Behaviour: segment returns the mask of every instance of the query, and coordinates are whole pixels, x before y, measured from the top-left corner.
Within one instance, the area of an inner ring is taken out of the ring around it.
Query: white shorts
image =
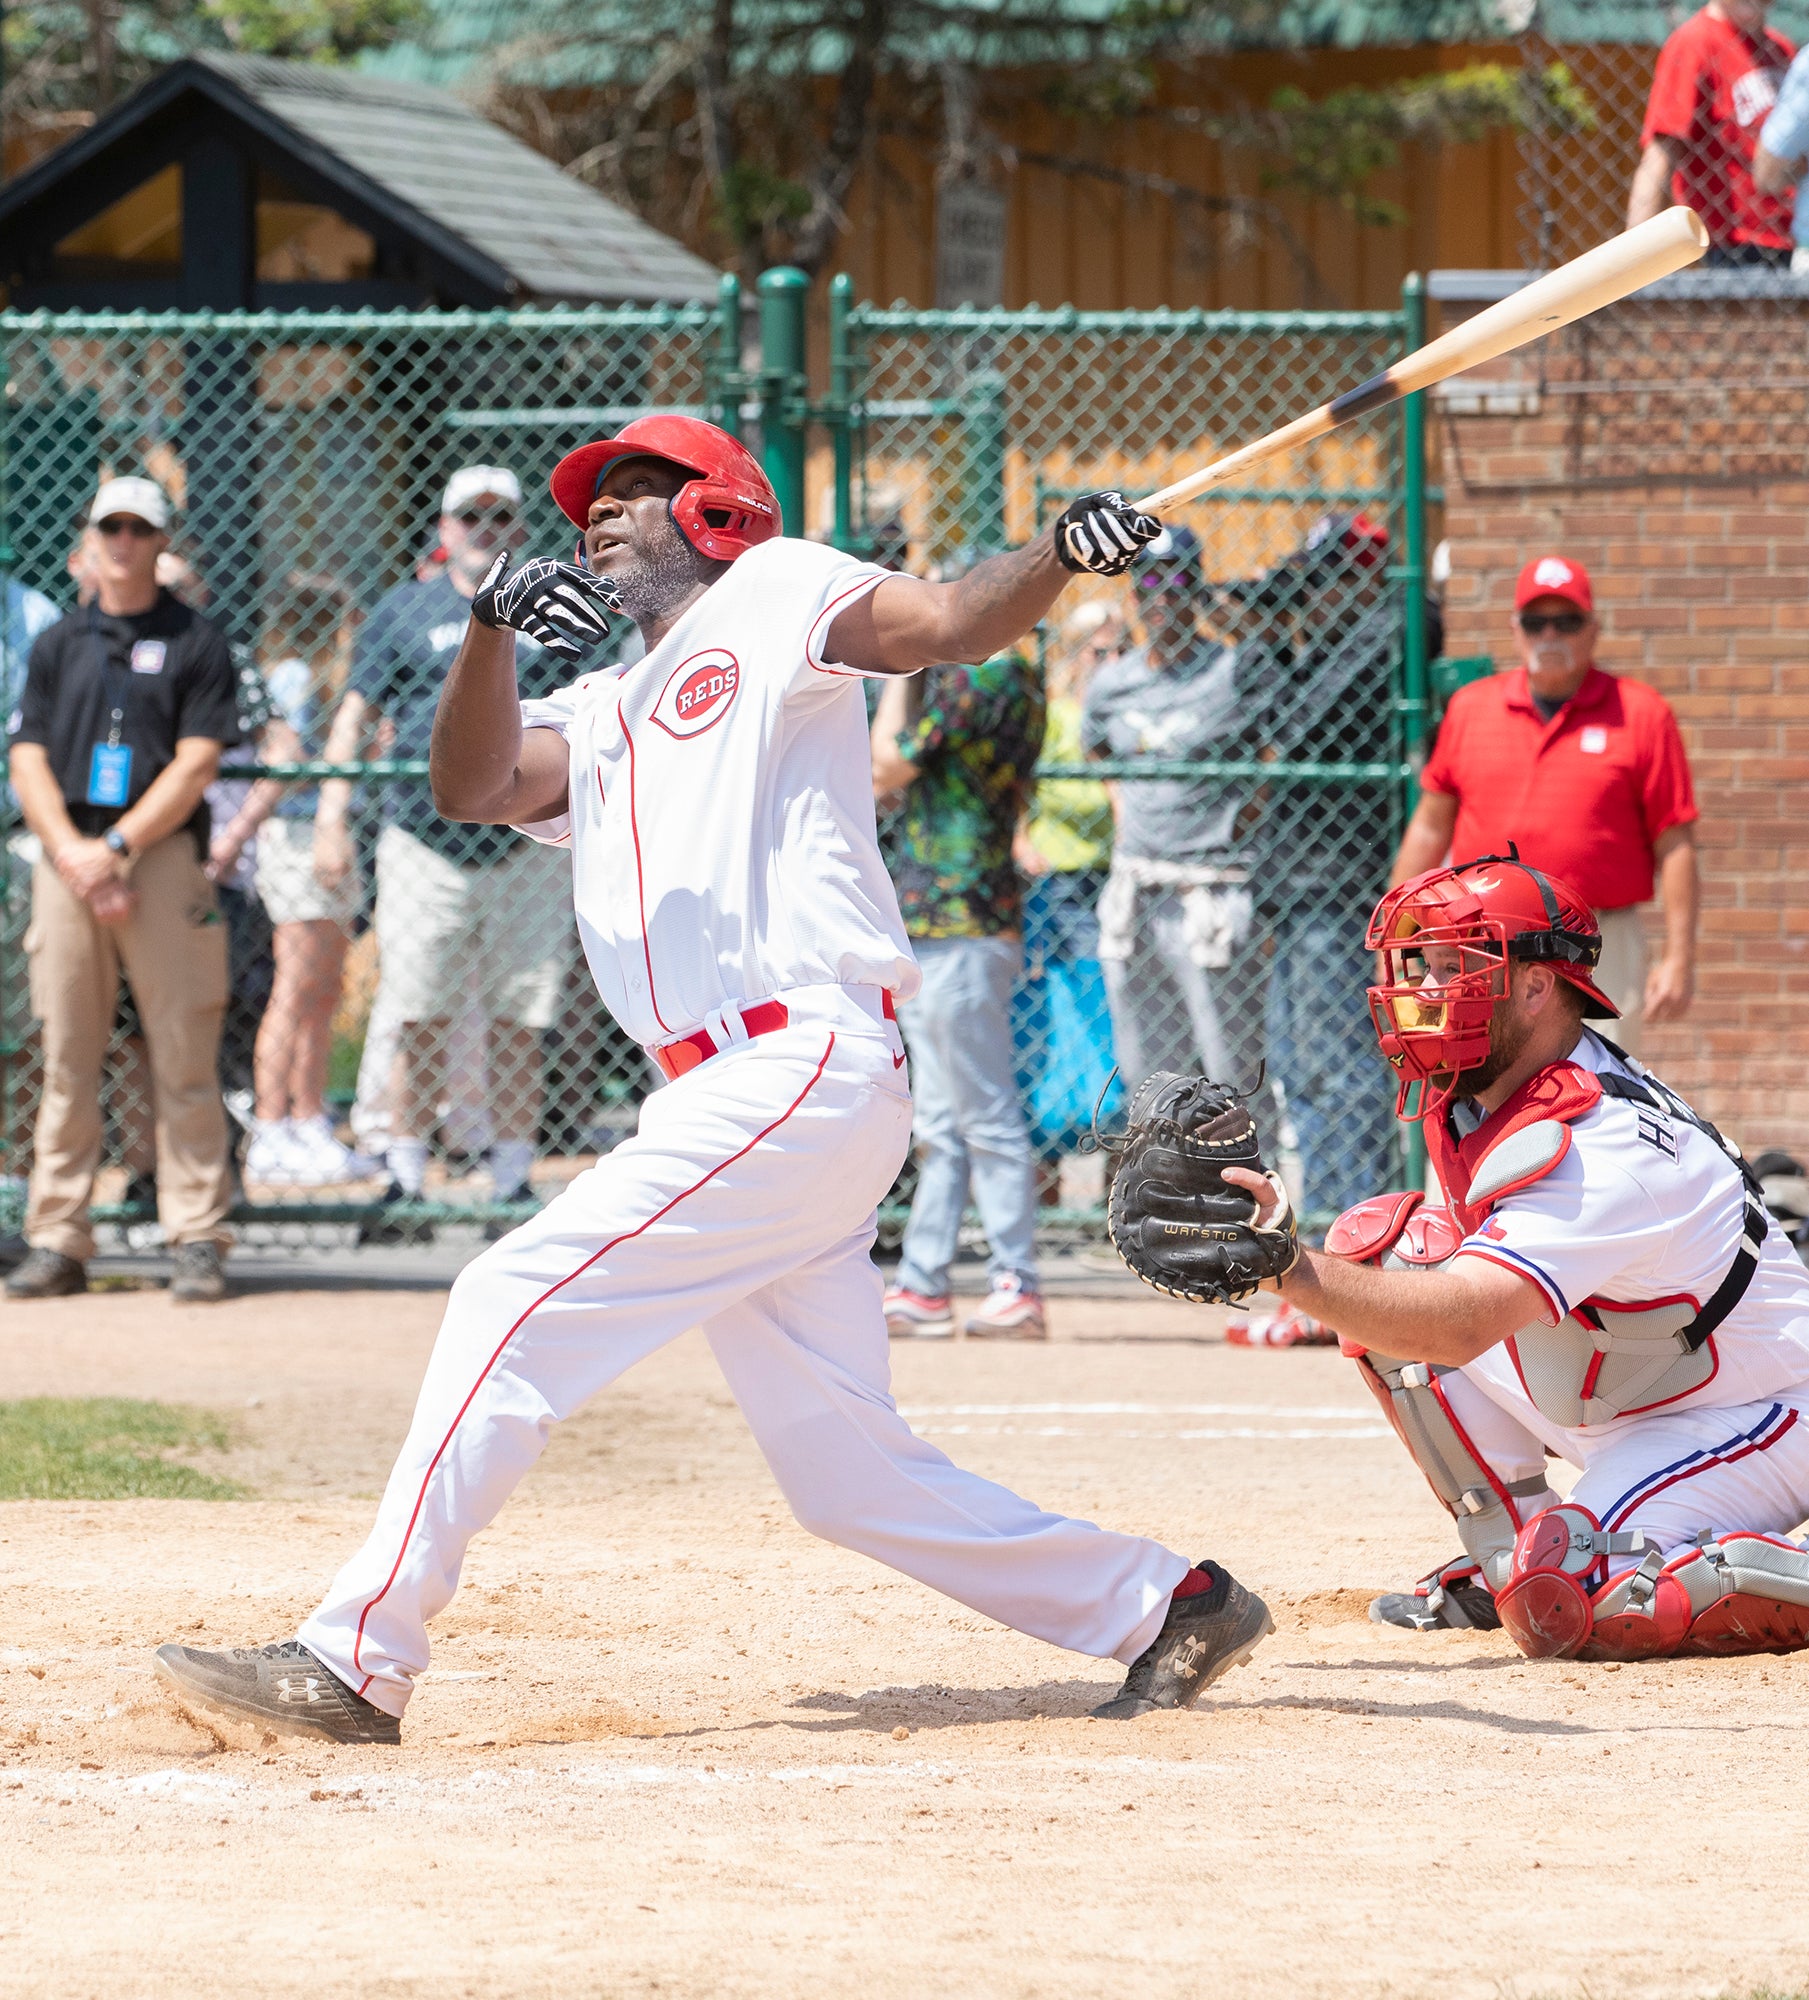
[[[474,996],[486,1020],[543,1030],[556,1016],[564,975],[576,951],[569,851],[528,844],[489,866],[461,867],[400,828],[389,825],[378,838],[375,926],[379,943],[381,988],[378,1004],[401,1022],[451,1019],[465,1012]]]
[[[362,904],[366,887],[355,868],[332,890],[324,886],[313,872],[314,820],[271,817],[260,826],[257,838],[256,890],[272,925],[330,920],[349,930]]]

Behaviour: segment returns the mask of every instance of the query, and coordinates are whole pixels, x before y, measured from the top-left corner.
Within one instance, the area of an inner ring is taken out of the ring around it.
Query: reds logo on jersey
[[[715,648],[688,657],[672,672],[653,710],[651,719],[675,738],[682,740],[700,734],[718,722],[731,706],[738,691],[741,675],[736,657],[725,649]]]

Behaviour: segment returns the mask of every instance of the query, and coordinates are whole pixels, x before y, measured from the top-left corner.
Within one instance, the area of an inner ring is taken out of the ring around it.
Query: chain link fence
[[[519,478],[528,547],[562,552],[572,532],[546,495],[546,469],[570,445],[655,408],[740,423],[742,323],[733,298],[723,308],[417,315],[0,316],[6,397],[0,541],[10,573],[6,708],[16,707],[35,610],[72,611],[88,587],[82,514],[102,476],[148,472],[178,506],[170,582],[235,641],[249,741],[214,791],[212,825],[233,965],[219,1081],[234,1118],[240,1240],[400,1242],[503,1227],[629,1131],[656,1074],[599,1008],[576,946],[564,857],[494,830],[448,826],[431,812],[424,765],[433,701],[465,616],[448,576],[441,493],[461,467],[499,467]],[[1383,1185],[1396,1171],[1388,1086],[1367,1027],[1352,923],[1380,887],[1397,833],[1411,705],[1402,683],[1407,493],[1398,418],[1363,423],[1191,508],[1164,588],[1090,584],[1033,643],[1049,719],[1034,807],[1016,845],[1027,883],[1024,972],[1013,1003],[1021,1090],[1041,1161],[1047,1229],[1069,1239],[1099,1231],[1101,1159],[1083,1145],[1094,1111],[1147,1068],[1196,1065],[1248,1082],[1265,1060],[1264,1115],[1317,1214]],[[838,517],[858,544],[941,575],[1036,532],[1073,494],[1103,485],[1142,491],[1372,374],[1403,349],[1403,315],[935,314],[859,308],[846,323],[847,396],[813,413],[840,430]],[[156,1099],[142,1023],[124,980],[109,1041],[95,1216],[102,1248],[155,1241]],[[0,1206],[19,1224],[41,1079],[24,946],[35,846],[13,815],[7,827],[0,995]],[[397,1197],[393,1137],[432,1128],[429,1158]],[[488,488],[455,508],[454,539],[497,533]],[[523,648],[524,691],[571,677]],[[908,814],[885,824],[898,859]]]
[[[1579,489],[1692,478],[1723,482],[1800,477],[1804,423],[1809,420],[1809,279],[1790,270],[1794,198],[1754,195],[1747,167],[1782,80],[1782,52],[1743,75],[1724,53],[1720,109],[1712,80],[1704,78],[1664,201],[1681,198],[1702,215],[1716,241],[1705,263],[1539,343],[1490,373],[1508,378],[1508,393],[1565,421],[1567,435],[1561,483]],[[1519,136],[1518,261],[1526,271],[1548,270],[1625,228],[1662,44],[1695,10],[1604,0],[1545,0],[1520,43],[1522,63],[1537,74],[1559,63],[1571,73],[1590,109],[1583,129],[1533,128]],[[1769,12],[1768,28],[1799,47],[1809,35],[1809,11],[1782,5]],[[1681,123],[1668,96],[1656,128],[1670,133]],[[1459,407],[1468,408],[1477,390],[1460,382],[1451,386]]]
[[[250,744],[229,756],[209,799],[215,837],[265,810],[239,854],[216,860],[232,965],[219,1078],[234,1118],[243,1234],[418,1241],[447,1219],[496,1226],[522,1205],[513,1164],[531,1157],[537,1193],[628,1130],[650,1073],[598,1007],[575,948],[565,859],[516,836],[440,822],[427,799],[424,762],[435,691],[464,628],[464,601],[448,582],[440,503],[449,475],[467,466],[499,468],[519,481],[526,545],[566,553],[574,533],[546,492],[548,466],[572,445],[656,408],[723,419],[714,395],[718,347],[741,332],[707,307],[504,314],[0,315],[6,389],[3,528],[12,582],[5,707],[16,707],[35,603],[72,611],[92,591],[82,517],[101,477],[143,471],[163,483],[178,511],[170,585],[234,640]],[[110,1043],[98,1218],[142,1241],[154,1236],[154,1093],[143,1025],[125,981]],[[5,1051],[2,1186],[17,1227],[41,1080],[23,944],[36,844],[15,823],[7,837],[0,1046]],[[336,885],[325,888],[314,865],[315,817],[332,785],[257,783],[254,771],[321,759],[350,692],[364,713],[336,754],[360,760]],[[401,1100],[423,1103],[439,1137],[418,1198],[373,1221],[367,1211],[389,1182],[381,1162]],[[570,677],[551,656],[521,648],[523,690],[541,693]],[[483,514],[494,478],[458,504]]]
[[[1096,1105],[1108,1116],[1149,1071],[1182,1068],[1250,1084],[1268,1067],[1258,1100],[1309,1218],[1321,1221],[1398,1173],[1389,1088],[1368,1024],[1360,921],[1384,884],[1403,797],[1406,477],[1398,414],[1341,432],[1172,514],[1173,540],[1123,581],[1084,581],[1036,641],[1048,716],[1041,785],[1017,851],[1025,869],[1024,972],[1014,1001],[1019,1081],[1039,1159],[1046,1223],[1075,1231],[1097,1228],[1106,1160],[1086,1143]],[[849,319],[858,382],[855,516],[871,547],[924,573],[945,574],[1037,532],[1075,495],[1105,487],[1146,493],[1378,371],[1403,350],[1402,315],[915,311],[857,307]],[[933,892],[908,920],[934,937],[939,907]],[[916,834],[907,811],[887,833],[907,853]],[[963,858],[932,850],[956,890]]]

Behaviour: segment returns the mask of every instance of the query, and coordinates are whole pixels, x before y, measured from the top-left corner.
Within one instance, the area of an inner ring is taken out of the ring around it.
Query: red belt
[[[724,1048],[707,1029],[701,1028],[691,1034],[651,1050],[651,1057],[669,1080],[674,1080],[722,1052]],[[753,1004],[738,1014],[741,1025],[750,1039],[783,1029],[789,1024],[790,1014],[786,1004],[777,1000],[767,1000]],[[891,993],[882,989],[882,1008],[886,1020],[896,1020]]]

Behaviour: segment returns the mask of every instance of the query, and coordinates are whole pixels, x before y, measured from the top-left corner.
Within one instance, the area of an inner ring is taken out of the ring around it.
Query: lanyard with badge
[[[122,682],[117,678],[111,647],[101,631],[98,607],[89,606],[90,632],[101,641],[104,672],[109,704],[107,739],[92,746],[86,801],[91,806],[113,809],[125,808],[129,799],[134,747],[122,740],[131,700],[132,677],[138,672],[161,672],[165,650],[163,640],[134,642],[129,670]],[[145,655],[147,664],[140,666],[140,654]]]

